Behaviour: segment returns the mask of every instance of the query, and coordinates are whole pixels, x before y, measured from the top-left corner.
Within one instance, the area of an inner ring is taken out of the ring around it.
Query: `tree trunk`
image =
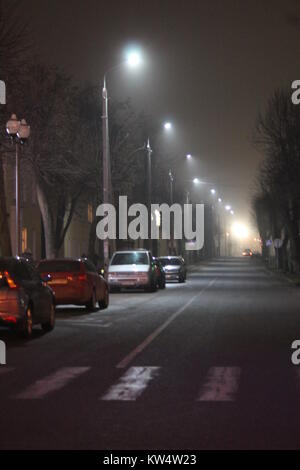
[[[38,182],[37,185],[37,198],[42,217],[43,221],[45,236],[46,258],[50,259],[56,257],[55,242],[54,230],[54,226],[51,213],[46,197],[42,188]]]
[[[300,269],[300,242],[299,235],[298,224],[296,220],[291,220],[288,225],[289,235],[290,240],[291,244],[291,255],[293,266],[293,270],[298,273],[299,273]]]
[[[4,179],[4,175],[2,157],[0,157],[0,188],[2,188],[0,195],[0,254],[3,256],[11,256],[12,254],[10,234],[9,227],[9,221],[7,212],[5,192]]]

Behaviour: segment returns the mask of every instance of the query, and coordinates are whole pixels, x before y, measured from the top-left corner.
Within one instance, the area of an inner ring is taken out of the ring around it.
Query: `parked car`
[[[242,254],[244,257],[252,257],[253,255],[252,250],[248,248],[244,249],[244,250]]]
[[[165,272],[162,264],[158,258],[154,258],[154,263],[156,271],[157,277],[157,285],[160,289],[164,289],[166,284]]]
[[[25,337],[29,338],[32,334],[33,325],[37,324],[41,324],[43,331],[51,331],[55,325],[55,304],[53,291],[47,284],[46,280],[41,277],[38,271],[34,268],[33,264],[22,258],[0,258],[0,324],[15,327],[18,333]]]
[[[158,281],[156,268],[150,251],[146,250],[129,250],[127,251],[118,251],[114,253],[110,262],[108,270],[108,282],[111,291],[118,291],[122,288],[142,288],[145,290],[152,292],[156,291]]]
[[[108,307],[109,303],[109,294],[108,285],[106,281],[97,271],[94,265],[87,259],[54,259],[52,260],[42,260],[38,265],[39,272],[44,276],[50,275],[51,279],[48,283],[54,291],[55,301],[57,305],[64,305],[68,304],[81,305],[85,305],[87,309],[91,311],[95,310],[98,301],[99,308],[104,309]]]
[[[180,283],[181,283],[185,282],[186,278],[186,268],[184,260],[181,256],[166,256],[164,257],[160,257],[159,260],[161,263],[164,269],[165,273],[166,282],[176,280]]]

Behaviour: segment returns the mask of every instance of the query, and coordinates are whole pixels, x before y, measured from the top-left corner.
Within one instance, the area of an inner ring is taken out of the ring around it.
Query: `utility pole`
[[[103,203],[106,204],[110,202],[109,200],[110,190],[109,186],[110,174],[110,162],[109,139],[108,116],[108,97],[106,85],[106,77],[104,76],[103,84],[102,97],[102,136],[103,146],[102,150],[103,174]],[[109,240],[107,237],[103,242],[103,246],[104,268],[106,274],[109,262]]]
[[[152,252],[152,242],[151,233],[152,213],[151,209],[152,197],[152,185],[151,164],[151,157],[152,151],[149,138],[148,139],[146,148],[147,152],[147,191],[148,213],[148,246],[150,251]]]
[[[170,232],[171,230],[170,237],[170,243],[169,254],[172,255],[174,254],[174,220],[172,212],[170,212]],[[170,190],[170,206],[174,205],[173,204],[173,184],[174,178],[171,170],[169,170],[169,174]]]

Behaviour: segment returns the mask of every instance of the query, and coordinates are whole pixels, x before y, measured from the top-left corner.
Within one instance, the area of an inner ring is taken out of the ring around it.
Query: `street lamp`
[[[200,184],[200,182],[199,178],[195,177],[193,180],[193,183],[196,185]]]
[[[215,189],[211,189],[210,191],[212,195],[215,195],[216,194],[216,190]]]
[[[231,206],[230,205],[226,205],[225,208],[226,211],[230,211],[231,210]]]
[[[187,154],[186,157],[187,160],[189,160],[193,157],[192,156],[191,154]]]
[[[26,142],[30,135],[30,127],[27,123],[25,119],[19,120],[15,114],[12,115],[6,124],[6,130],[8,135],[12,138],[15,143],[16,147],[16,153],[15,186],[16,210],[16,236],[15,245],[16,257],[20,254],[21,250],[20,243],[20,170],[19,145]]]
[[[165,122],[164,125],[165,130],[169,130],[168,131],[172,129],[172,123],[170,122]]]
[[[131,67],[137,67],[141,62],[141,56],[138,51],[131,50],[127,55],[127,59],[123,62],[112,67],[104,74],[102,94],[102,149],[103,171],[103,203],[108,204],[111,199],[111,176],[110,157],[109,134],[108,111],[108,95],[106,83],[106,78],[109,72],[118,68],[125,64]],[[109,259],[109,240],[107,237],[103,242],[104,269],[107,270]]]

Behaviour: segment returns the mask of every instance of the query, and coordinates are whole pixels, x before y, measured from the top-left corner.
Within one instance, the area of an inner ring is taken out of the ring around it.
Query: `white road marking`
[[[173,322],[176,318],[188,308],[195,299],[199,297],[209,288],[213,285],[216,280],[216,278],[208,283],[200,292],[195,295],[181,307],[176,311],[160,326],[156,329],[140,344],[119,362],[116,367],[119,368],[126,368],[132,360],[148,346],[155,338]]]
[[[146,388],[148,384],[158,373],[159,367],[131,367],[119,380],[117,384],[112,386],[108,391],[101,399],[107,401],[135,401],[143,392]]]
[[[71,381],[80,375],[88,371],[91,367],[65,367],[58,370],[54,373],[40,380],[36,381],[33,385],[29,387],[24,391],[17,395],[15,398],[20,399],[40,399],[52,392],[62,389],[66,385]]]
[[[207,379],[200,392],[199,396],[198,401],[202,401],[227,402],[234,401],[236,393],[238,389],[239,381],[241,370],[239,367],[213,367],[209,369],[209,370]]]

